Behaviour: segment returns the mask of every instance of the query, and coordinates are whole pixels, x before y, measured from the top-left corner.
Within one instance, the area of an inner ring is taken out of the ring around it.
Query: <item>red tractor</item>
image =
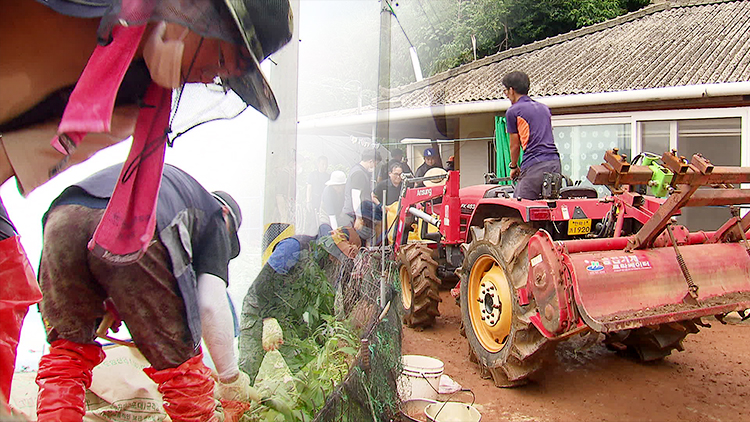
[[[662,359],[675,349],[682,350],[682,341],[689,333],[697,333],[703,316],[718,316],[750,308],[750,246],[745,238],[750,227],[750,213],[742,218],[736,205],[750,203],[750,190],[732,188],[750,182],[750,168],[714,166],[698,154],[689,161],[672,151],[658,157],[649,156],[646,165],[632,165],[614,150],[606,152],[604,164],[590,167],[587,179],[595,185],[607,185],[613,194],[599,199],[592,187],[552,188],[546,199],[534,201],[512,198],[511,186],[481,185],[459,189],[459,172],[449,172],[444,186],[405,189],[399,205],[399,222],[393,238],[397,255],[404,264],[401,268],[402,297],[408,326],[430,326],[438,312],[440,277],[458,274],[463,326],[473,357],[498,386],[507,387],[525,383],[530,375],[539,370],[556,343],[572,335],[591,331],[605,334],[605,345],[616,350],[632,350],[643,361]],[[684,206],[732,205],[730,218],[715,232],[690,232],[674,220]],[[423,228],[417,241],[409,241],[409,234],[418,218],[439,228],[434,234]],[[646,188],[669,196],[662,198],[641,194]],[[550,178],[548,182],[554,186],[560,179]]]

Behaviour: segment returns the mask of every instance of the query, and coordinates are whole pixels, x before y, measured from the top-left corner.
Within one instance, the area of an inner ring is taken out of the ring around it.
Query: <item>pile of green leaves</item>
[[[313,337],[300,341],[298,346],[303,347],[307,346],[309,351],[316,353],[315,358],[309,361],[307,365],[295,374],[299,398],[292,413],[296,420],[311,421],[319,409],[323,407],[327,398],[335,389],[338,384],[345,378],[358,351],[359,338],[351,329],[351,324],[345,321],[337,321],[333,316],[325,316],[326,323],[322,324]],[[321,339],[326,339],[322,347],[316,347]]]
[[[311,250],[303,255],[298,264],[289,274],[290,282],[284,283],[278,294],[284,305],[284,311],[277,313],[279,323],[283,330],[285,342],[280,349],[292,373],[297,372],[316,357],[317,350],[324,345],[325,339],[317,335],[334,313],[334,305],[335,293],[327,275],[325,266],[334,265],[325,259],[327,255],[318,245],[311,245]]]
[[[311,251],[303,257],[288,277],[294,277],[295,283],[285,283],[283,293],[287,313],[279,318],[279,323],[284,331],[284,343],[280,348],[286,368],[294,381],[294,391],[280,392],[272,395],[266,405],[256,405],[243,416],[242,422],[271,421],[311,421],[341,380],[346,376],[358,350],[360,337],[350,322],[337,320],[334,314],[334,303],[335,295],[327,274],[333,274],[332,262],[326,259],[328,254],[313,245]]]

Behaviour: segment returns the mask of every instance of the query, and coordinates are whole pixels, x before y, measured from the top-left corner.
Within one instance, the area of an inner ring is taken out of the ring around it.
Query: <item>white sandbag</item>
[[[92,384],[86,395],[87,411],[84,421],[108,421],[119,422],[146,421],[161,422],[167,417],[162,405],[162,396],[157,389],[157,385],[143,372],[143,368],[150,366],[148,362],[136,348],[116,345],[103,348],[107,358],[99,365],[94,368]]]

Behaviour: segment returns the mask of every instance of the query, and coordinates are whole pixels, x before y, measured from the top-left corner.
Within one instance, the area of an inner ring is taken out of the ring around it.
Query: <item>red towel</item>
[[[96,47],[75,87],[67,104],[58,129],[58,136],[52,140],[52,145],[60,152],[67,155],[71,150],[72,145],[64,145],[60,138],[63,134],[77,146],[88,132],[109,132],[110,128],[115,99],[125,74],[134,56],[147,25],[128,27],[118,26],[114,28],[112,35],[112,41],[109,45]]]
[[[151,82],[144,99],[145,106],[141,108],[135,130],[133,143],[106,211],[89,244],[89,248],[94,254],[114,263],[127,264],[139,259],[148,247],[154,234],[156,222],[156,207],[162,174],[171,106],[172,92]]]
[[[88,247],[98,256],[115,263],[130,263],[140,258],[152,239],[156,223],[155,212],[164,161],[166,135],[171,107],[171,91],[151,83],[143,101],[148,105],[141,109],[136,126],[133,144],[107,209]],[[115,99],[125,74],[137,50],[146,27],[142,26],[116,26],[112,33],[112,42],[106,46],[97,46],[89,60],[68,102],[58,129],[59,136],[52,140],[52,145],[62,153],[67,154],[78,145],[88,132],[109,132]],[[144,7],[138,2],[130,2],[137,11]]]

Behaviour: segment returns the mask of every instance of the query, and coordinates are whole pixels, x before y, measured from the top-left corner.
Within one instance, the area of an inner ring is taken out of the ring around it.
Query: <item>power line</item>
[[[414,48],[414,46],[410,40],[407,34],[398,17],[392,7],[390,3],[390,2],[385,1],[388,6],[389,11],[396,20],[396,21],[398,25],[402,31],[410,47]]]
[[[417,3],[419,7],[420,8],[427,19],[429,24],[433,31],[437,32],[436,28],[437,24],[433,25],[432,19],[427,13],[422,4],[422,0],[417,0]]]

